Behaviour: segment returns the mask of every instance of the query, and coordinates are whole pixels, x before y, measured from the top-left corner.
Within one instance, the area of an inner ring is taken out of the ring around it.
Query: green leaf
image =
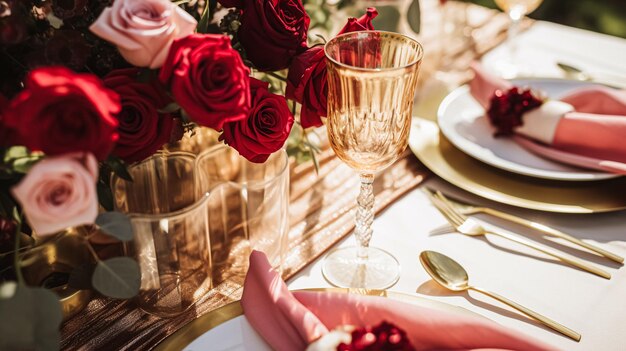
[[[139,291],[141,280],[139,265],[133,259],[126,257],[116,257],[107,260],[98,262],[92,278],[92,284],[95,289],[104,295],[114,298],[123,299],[127,299],[136,295]]]
[[[60,346],[60,340],[59,329],[62,319],[61,305],[56,294],[49,290],[41,288],[34,288],[18,285],[13,295],[8,298],[0,298],[0,350],[58,350]]]
[[[120,158],[114,156],[110,156],[107,160],[107,163],[111,168],[115,175],[125,180],[132,182],[133,180],[131,175],[128,171],[127,166]]]
[[[119,212],[115,212],[105,212],[99,214],[95,221],[101,231],[110,236],[122,241],[128,241],[133,239],[133,233],[131,221],[129,217],[123,213]]]
[[[104,209],[108,211],[112,211],[114,207],[113,204],[113,197],[111,189],[106,183],[101,180],[99,180],[97,184],[97,189],[98,199],[100,204]]]
[[[198,33],[205,34],[207,33],[211,15],[210,10],[210,6],[209,1],[205,2],[205,7],[200,19],[198,23],[196,28]]]
[[[34,156],[30,156],[24,157],[17,159],[13,162],[13,169],[15,172],[27,174],[33,166],[43,158],[43,156],[37,155]]]
[[[180,110],[180,106],[175,102],[171,102],[173,103],[170,103],[164,107],[158,110],[159,113],[172,113],[177,111]]]
[[[4,158],[4,162],[8,163],[9,162],[14,159],[23,158],[21,157],[26,157],[30,154],[27,148],[23,146],[13,146],[9,148],[5,151]]]
[[[409,7],[407,13],[407,19],[409,24],[411,28],[414,33],[419,34],[421,26],[421,11],[420,7],[419,0],[414,0]]]

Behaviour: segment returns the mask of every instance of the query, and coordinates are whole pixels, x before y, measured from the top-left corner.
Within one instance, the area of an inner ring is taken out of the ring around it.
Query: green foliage
[[[139,265],[133,259],[126,257],[116,257],[103,261],[99,261],[94,271],[92,278],[92,284],[95,289],[104,295],[114,298],[123,299],[127,299],[135,296],[139,291],[141,280]]]
[[[120,212],[105,212],[99,214],[95,222],[99,227],[100,230],[108,235],[113,237],[121,241],[128,241],[133,239],[133,231],[130,218],[127,215]]]
[[[11,282],[3,284],[0,288],[3,292],[0,297],[0,350],[58,350],[60,346],[59,326],[62,320],[62,314],[61,307],[56,294],[49,290],[41,288],[33,288]],[[15,288],[13,295],[10,292]]]

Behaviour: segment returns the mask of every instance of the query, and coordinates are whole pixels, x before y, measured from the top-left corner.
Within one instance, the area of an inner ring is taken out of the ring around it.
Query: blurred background
[[[626,39],[626,0],[544,0],[538,9],[529,15],[531,18],[553,22],[621,37]],[[497,8],[493,0],[471,0],[471,2],[487,7],[493,8]]]

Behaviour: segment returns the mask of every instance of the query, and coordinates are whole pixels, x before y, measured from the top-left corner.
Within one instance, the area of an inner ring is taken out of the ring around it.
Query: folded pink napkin
[[[575,90],[557,101],[549,99],[539,107],[524,113],[522,119],[523,125],[515,128],[515,140],[531,151],[554,160],[587,168],[593,168],[615,173],[626,174],[626,144],[624,140],[626,133],[626,92],[594,85]],[[497,90],[506,91],[513,87],[511,83],[484,71],[480,65],[474,63],[471,67],[476,77],[470,82],[470,91],[473,97],[487,110],[490,106],[491,99]],[[518,136],[529,138],[538,143],[522,139]]]
[[[376,325],[383,321],[388,321],[405,330],[412,345],[418,350],[447,349],[462,350],[491,348],[517,350],[542,350],[555,349],[538,342],[531,341],[529,337],[505,329],[497,324],[486,319],[432,309],[405,303],[386,298],[342,293],[316,292],[290,292],[280,276],[271,267],[266,257],[262,252],[254,251],[250,257],[250,267],[246,278],[241,302],[245,316],[254,328],[273,349],[280,351],[293,351],[304,350],[306,346],[336,327],[343,325],[366,326]]]

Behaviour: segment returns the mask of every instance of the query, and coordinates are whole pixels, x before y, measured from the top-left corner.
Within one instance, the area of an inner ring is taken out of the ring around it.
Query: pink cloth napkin
[[[521,145],[538,154],[565,163],[617,173],[626,174],[626,144],[623,140],[626,136],[626,92],[595,85],[578,89],[561,98],[561,102],[571,105],[572,109],[557,116],[551,116],[546,102],[538,109],[529,112],[524,115],[524,123],[532,123],[515,132],[540,143],[534,143],[517,136],[513,138]],[[507,90],[513,86],[510,82],[489,74],[479,65],[475,63],[470,66],[475,73],[475,77],[470,84],[470,93],[486,110],[489,106],[490,100],[496,90]],[[531,114],[540,120],[527,121]],[[556,118],[551,123],[550,118]]]
[[[254,328],[272,348],[278,351],[293,351],[304,350],[307,345],[339,325],[353,325],[358,326],[375,325],[384,320],[395,324],[406,331],[413,346],[419,350],[433,350],[452,349],[456,350],[479,349],[541,350],[555,349],[517,333],[509,331],[497,324],[486,319],[413,305],[386,298],[342,293],[312,292],[290,292],[280,276],[271,267],[263,252],[255,251],[250,255],[250,267],[246,278],[241,302],[245,316]]]

